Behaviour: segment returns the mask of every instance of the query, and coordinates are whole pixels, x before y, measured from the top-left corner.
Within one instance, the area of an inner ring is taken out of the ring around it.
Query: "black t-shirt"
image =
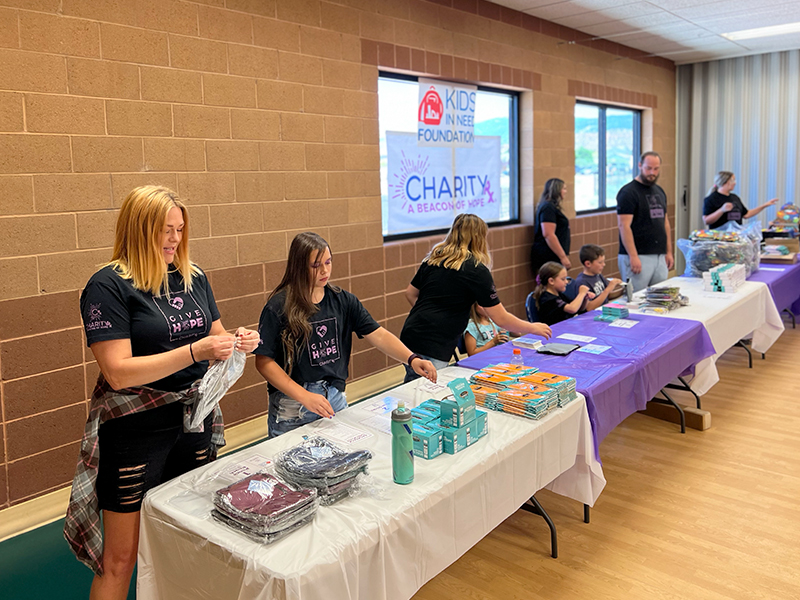
[[[135,289],[131,280],[123,279],[112,267],[108,266],[96,272],[90,279],[81,295],[80,304],[88,345],[101,341],[120,339],[130,339],[132,356],[145,356],[165,352],[196,341],[208,335],[213,322],[221,318],[209,283],[203,272],[194,278],[191,291],[184,292],[184,279],[176,272],[169,274],[170,295],[155,296],[150,293]],[[190,384],[204,375],[208,367],[208,361],[200,361],[160,380],[145,384],[150,387],[166,391],[180,391],[186,389]]]
[[[545,201],[539,203],[536,214],[534,226],[534,240],[531,250],[531,266],[535,276],[543,264],[549,261],[561,262],[556,253],[551,250],[542,232],[542,223],[556,223],[555,234],[565,253],[569,256],[571,239],[569,221],[562,211],[551,202]]]
[[[633,215],[631,226],[637,253],[642,255],[655,254],[666,254],[667,244],[665,221],[667,214],[667,203],[665,191],[658,185],[648,186],[634,180],[621,188],[617,195],[617,214]],[[619,254],[628,254],[620,235]]]
[[[470,309],[475,302],[484,307],[492,307],[500,303],[490,271],[486,266],[470,258],[457,270],[438,265],[434,267],[423,261],[410,284],[419,290],[419,296],[404,324],[400,338],[413,352],[448,362],[456,348],[459,336],[463,334],[469,319]]]
[[[712,229],[718,228],[730,221],[734,221],[741,225],[744,217],[748,210],[744,205],[740,198],[735,194],[731,194],[727,196],[715,191],[704,199],[703,208],[703,215],[706,216],[711,214],[721,208],[725,203],[730,202],[733,204],[732,210],[724,214],[717,220],[708,226]]]
[[[300,384],[324,380],[344,392],[352,346],[352,334],[356,333],[360,338],[377,330],[380,326],[363,306],[356,296],[345,290],[336,291],[326,286],[323,300],[317,305],[318,311],[309,317],[311,328],[308,338],[295,359],[290,377]],[[253,353],[272,358],[284,369],[285,355],[281,334],[287,323],[284,314],[285,292],[279,292],[269,300],[262,311],[259,322],[259,332],[262,341]]]
[[[555,295],[545,290],[538,299],[538,313],[539,321],[548,325],[552,325],[570,318],[574,315],[565,311],[564,307],[572,301],[563,293]]]
[[[608,285],[608,281],[602,274],[588,275],[582,272],[575,279],[576,284],[579,288],[582,285],[586,285],[589,289],[592,292],[596,295],[601,295]]]

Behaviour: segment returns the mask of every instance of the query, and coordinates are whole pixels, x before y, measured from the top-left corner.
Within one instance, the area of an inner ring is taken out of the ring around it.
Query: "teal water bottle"
[[[410,410],[406,409],[404,401],[399,401],[397,409],[393,410],[391,427],[392,435],[392,458],[393,478],[395,483],[403,485],[410,484],[414,478],[414,460],[412,426],[412,419]]]

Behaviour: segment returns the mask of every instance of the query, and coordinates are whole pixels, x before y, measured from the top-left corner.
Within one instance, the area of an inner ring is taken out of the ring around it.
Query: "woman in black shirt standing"
[[[537,275],[542,265],[548,262],[558,262],[568,269],[572,266],[569,259],[570,245],[570,231],[569,220],[562,211],[562,202],[566,195],[567,188],[564,180],[553,178],[546,182],[537,207],[534,225],[534,240],[531,250],[531,265],[533,276]]]
[[[748,210],[739,197],[731,192],[737,183],[734,173],[727,171],[720,171],[715,178],[715,182],[708,195],[704,200],[703,211],[703,219],[705,224],[712,229],[718,228],[733,220],[741,226],[743,219],[754,217],[768,207],[777,203],[779,198],[774,198],[756,208]]]
[[[542,323],[529,323],[509,314],[500,302],[489,267],[490,261],[486,242],[488,227],[481,218],[473,214],[459,214],[455,219],[445,240],[435,245],[423,261],[404,294],[413,307],[404,324],[400,338],[412,352],[431,361],[437,369],[447,365],[468,322],[471,308],[476,301],[498,326],[509,331],[534,334],[550,338],[550,327]],[[415,379],[419,376],[407,366],[406,382]]]
[[[212,432],[213,412],[198,433],[184,430],[186,406],[194,397],[194,383],[206,373],[208,361],[228,359],[235,349],[251,352],[258,343],[258,332],[240,328],[233,337],[224,329],[206,274],[189,259],[187,210],[174,191],[154,185],[133,189],[124,200],[117,220],[112,261],[92,275],[81,296],[81,310],[88,345],[101,371],[92,400],[89,425],[98,427],[96,437],[84,437],[78,473],[97,473],[93,494],[85,491],[95,479],[76,477],[67,517],[66,536],[79,558],[96,570],[91,590],[91,599],[125,598],[137,555],[140,509],[146,491],[213,459]],[[85,532],[96,531],[92,523],[81,529],[82,502],[88,495],[93,511],[102,510],[103,545],[87,544]],[[83,450],[99,446],[99,462],[88,460]]]

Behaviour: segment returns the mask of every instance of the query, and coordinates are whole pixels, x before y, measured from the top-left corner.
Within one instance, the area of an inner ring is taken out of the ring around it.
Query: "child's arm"
[[[469,356],[500,345],[508,340],[508,336],[504,334],[499,333],[487,343],[480,347],[477,346],[477,341],[471,333],[465,331],[464,335],[465,347]]]
[[[603,305],[609,297],[612,291],[616,289],[620,280],[615,278],[608,279],[608,284],[601,294],[597,295],[596,297],[588,302],[586,309],[588,311],[593,310]]]
[[[406,347],[396,336],[384,328],[380,327],[364,337],[370,344],[397,361],[406,364],[406,362],[412,354],[411,350]],[[432,363],[419,357],[415,357],[412,361],[410,365],[414,372],[434,382],[438,379],[436,369]]]
[[[256,367],[259,372],[270,384],[314,413],[326,418],[333,417],[335,413],[327,399],[322,395],[310,392],[294,381],[287,374],[272,358],[262,355],[256,355]]]
[[[583,305],[586,297],[589,292],[589,288],[585,285],[580,285],[578,293],[574,300],[564,306],[563,309],[566,313],[574,314],[578,313]]]

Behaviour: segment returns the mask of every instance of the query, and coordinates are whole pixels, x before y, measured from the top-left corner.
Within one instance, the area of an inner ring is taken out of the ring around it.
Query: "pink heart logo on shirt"
[[[323,325],[320,325],[316,327],[316,332],[319,337],[322,338],[324,337],[328,330],[327,326]]]
[[[169,303],[174,309],[179,310],[183,307],[184,303],[181,297],[177,296],[170,299]]]

